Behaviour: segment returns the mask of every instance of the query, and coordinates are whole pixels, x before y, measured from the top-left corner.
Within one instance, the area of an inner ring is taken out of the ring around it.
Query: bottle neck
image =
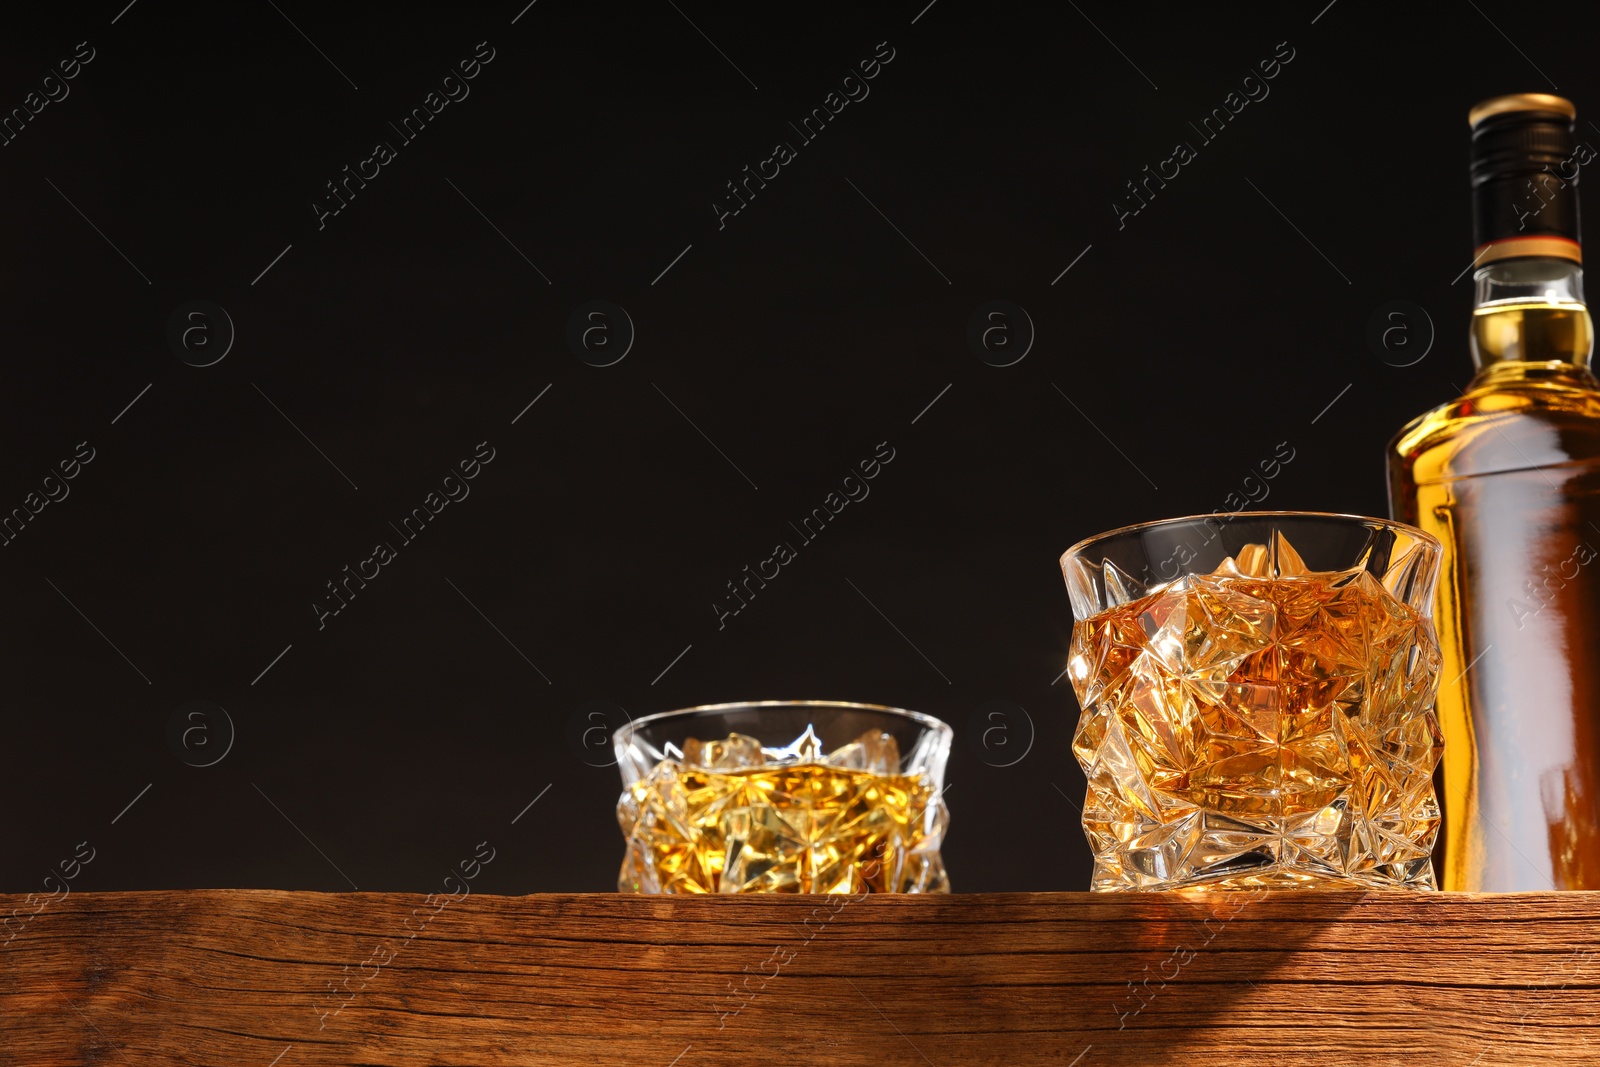
[[[1475,271],[1475,299],[1471,345],[1474,362],[1480,374],[1533,376],[1541,372],[1588,371],[1593,341],[1593,325],[1583,297],[1581,265],[1565,258],[1530,257],[1495,261]]]

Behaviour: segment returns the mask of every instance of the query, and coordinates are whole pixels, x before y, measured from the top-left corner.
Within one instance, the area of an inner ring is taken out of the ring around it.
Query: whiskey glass
[[[1088,780],[1082,822],[1095,858],[1093,890],[1161,890],[1188,887],[1435,888],[1431,854],[1441,818],[1432,778],[1443,744],[1433,706],[1440,660],[1430,609],[1442,551],[1437,539],[1408,525],[1360,516],[1297,512],[1254,512],[1174,519],[1126,527],[1079,542],[1060,558],[1075,617],[1068,668],[1081,711],[1072,746]]]
[[[940,793],[953,730],[932,716],[884,706],[828,701],[764,701],[701,706],[643,717],[616,730],[613,741],[624,786],[616,812],[628,845],[618,880],[619,891],[635,893],[787,893],[948,892],[949,883],[939,851],[949,817]]]

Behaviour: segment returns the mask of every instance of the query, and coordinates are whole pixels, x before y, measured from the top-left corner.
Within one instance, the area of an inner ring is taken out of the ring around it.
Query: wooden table
[[[12,915],[0,953],[0,1063],[42,1067],[55,1064],[390,1065],[614,1064],[635,1067],[772,1064],[1239,1065],[1415,1065],[1600,1064],[1600,893],[1501,895],[1374,893],[1171,895],[1006,894],[933,897],[650,898],[614,895],[468,896],[254,891],[74,893],[53,901],[0,896],[0,915]]]

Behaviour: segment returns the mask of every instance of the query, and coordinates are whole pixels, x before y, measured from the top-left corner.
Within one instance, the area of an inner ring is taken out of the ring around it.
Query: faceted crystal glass
[[[953,731],[931,716],[888,707],[826,701],[767,701],[703,706],[645,717],[615,731],[614,744],[625,787],[616,812],[628,845],[618,881],[620,891],[640,893],[789,893],[948,892],[949,885],[939,850],[949,816],[940,795]]]
[[[1061,559],[1075,617],[1068,670],[1082,710],[1072,747],[1089,781],[1082,820],[1095,859],[1094,890],[1159,890],[1185,887],[1435,887],[1431,853],[1441,820],[1432,778],[1443,744],[1433,706],[1440,660],[1430,609],[1441,556],[1438,540],[1410,526],[1378,519],[1317,513],[1257,512],[1169,520],[1115,530],[1075,545]]]

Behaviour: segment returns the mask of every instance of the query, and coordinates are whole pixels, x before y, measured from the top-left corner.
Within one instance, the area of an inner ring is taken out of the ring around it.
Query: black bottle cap
[[[1517,94],[1489,99],[1474,107],[1469,116],[1472,133],[1470,172],[1473,195],[1475,265],[1521,256],[1553,256],[1581,262],[1579,217],[1577,189],[1580,165],[1594,157],[1592,148],[1574,143],[1575,106],[1563,97],[1546,94]]]

